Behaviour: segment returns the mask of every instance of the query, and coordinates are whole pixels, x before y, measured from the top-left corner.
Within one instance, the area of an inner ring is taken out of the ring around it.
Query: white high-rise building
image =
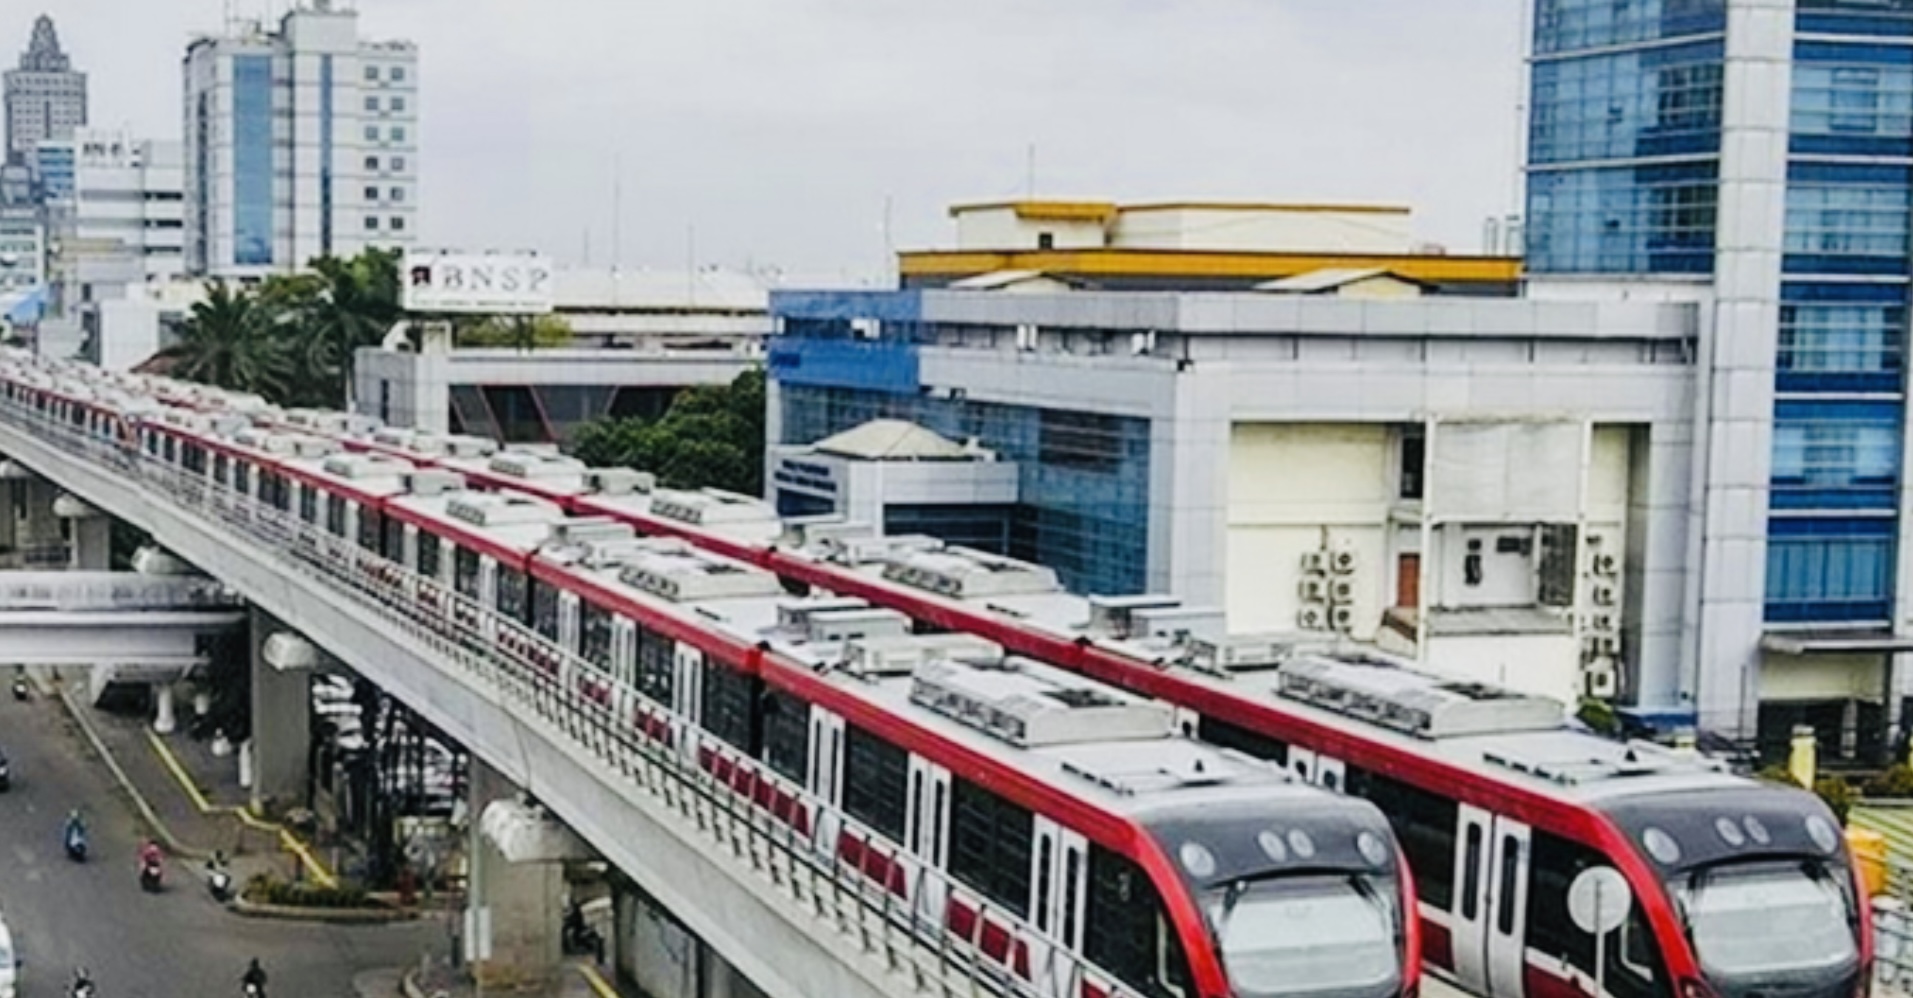
[[[129,284],[168,280],[183,274],[183,150],[179,142],[137,139],[121,132],[81,129],[71,141],[73,175],[71,199],[58,212],[55,272],[83,263],[78,279],[91,283]],[[119,295],[94,293],[82,296],[89,299]]]
[[[4,103],[7,139],[5,162],[23,165],[42,140],[64,138],[87,123],[87,75],[72,68],[70,58],[61,47],[51,18],[42,14],[35,22],[28,47],[22,54],[16,68],[4,72]]]
[[[331,0],[312,0],[284,16],[275,31],[258,24],[222,37],[202,37],[189,45],[184,61],[185,259],[189,273],[241,277],[294,270],[323,255],[352,256],[369,246],[403,246],[415,240],[418,202],[417,49],[409,42],[366,42],[359,37],[356,11],[334,9]]]

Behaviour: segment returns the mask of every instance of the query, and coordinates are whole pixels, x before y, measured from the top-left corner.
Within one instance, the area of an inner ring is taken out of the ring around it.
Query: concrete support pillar
[[[485,987],[537,987],[555,980],[562,967],[561,928],[566,894],[562,862],[513,861],[485,831],[483,817],[493,802],[517,800],[519,790],[511,781],[475,758],[471,763],[469,799],[470,829],[467,909],[464,924],[464,954],[474,976]]]
[[[175,696],[173,686],[169,683],[160,683],[155,686],[157,706],[156,716],[153,726],[156,732],[162,734],[171,734],[176,728]]]
[[[73,519],[70,548],[70,566],[77,571],[106,571],[110,570],[111,521],[108,517],[97,515]]]
[[[251,609],[251,743],[254,773],[252,800],[254,807],[305,806],[309,778],[311,694],[309,669],[284,669],[267,660],[265,648],[269,638],[285,629],[269,615],[255,607]]]

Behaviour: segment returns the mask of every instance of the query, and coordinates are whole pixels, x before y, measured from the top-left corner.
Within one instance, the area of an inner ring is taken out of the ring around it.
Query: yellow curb
[[[308,846],[282,826],[261,820],[244,807],[215,807],[208,801],[162,738],[148,728],[145,733],[150,744],[165,766],[188,795],[195,807],[203,814],[232,814],[249,827],[277,834],[281,847],[297,856],[301,860],[308,875],[322,886],[333,889],[339,886],[337,879],[312,852]]]
[[[603,978],[594,967],[588,964],[579,964],[577,967],[587,983],[600,998],[620,998],[619,994],[614,987]]]

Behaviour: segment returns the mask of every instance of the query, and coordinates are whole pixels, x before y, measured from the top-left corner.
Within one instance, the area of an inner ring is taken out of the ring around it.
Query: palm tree
[[[331,391],[331,404],[351,407],[353,353],[359,348],[377,345],[401,316],[399,297],[399,252],[392,250],[369,249],[349,261],[326,256],[313,261],[312,268],[318,283],[317,292],[308,305],[301,354],[309,372]]]
[[[173,376],[238,391],[255,393],[275,402],[283,399],[290,381],[291,370],[282,339],[253,295],[216,280],[209,288],[206,298],[193,306],[190,316],[178,327],[179,340],[160,353]]]

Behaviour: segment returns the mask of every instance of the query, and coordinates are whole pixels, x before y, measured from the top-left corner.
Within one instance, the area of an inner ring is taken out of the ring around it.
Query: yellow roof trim
[[[1046,200],[1018,200],[954,205],[948,210],[952,218],[967,212],[994,210],[1011,210],[1022,220],[1075,221],[1106,223],[1118,213],[1116,204],[1105,202]]]
[[[1138,212],[1212,210],[1217,211],[1260,211],[1302,213],[1330,213],[1412,215],[1412,208],[1403,205],[1307,203],[1171,201],[1121,205],[1119,210],[1124,213]]]
[[[1078,250],[990,252],[962,251],[919,251],[898,253],[900,274],[910,277],[965,277],[1006,270],[1040,271],[1056,276],[1235,278],[1272,280],[1330,268],[1383,269],[1403,278],[1431,283],[1512,283],[1521,277],[1521,261],[1519,257],[1434,255],[1308,254],[1088,249]]]

